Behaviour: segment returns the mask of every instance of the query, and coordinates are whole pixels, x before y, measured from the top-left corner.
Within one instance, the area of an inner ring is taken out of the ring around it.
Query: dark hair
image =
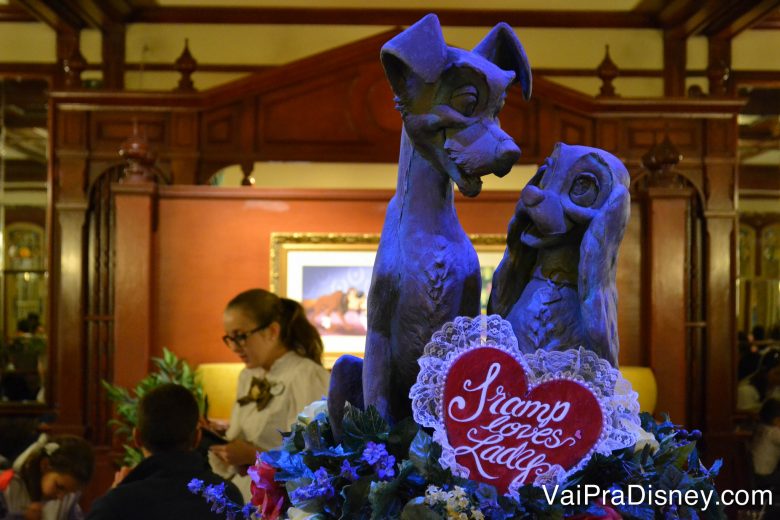
[[[761,325],[757,325],[753,327],[751,332],[753,336],[754,341],[762,341],[766,339],[766,335],[765,328]]]
[[[751,385],[755,387],[759,394],[760,401],[766,397],[767,387],[767,376],[769,372],[780,364],[780,350],[776,349],[768,349],[761,357],[758,368],[754,374],[749,379]]]
[[[285,298],[281,298],[271,292],[261,289],[250,289],[237,295],[227,304],[226,309],[238,309],[244,312],[253,319],[258,326],[267,326],[277,321],[280,326],[280,340],[287,350],[293,351],[320,364],[323,350],[322,340],[317,330],[307,319],[303,308],[298,302]]]
[[[767,425],[771,425],[773,423],[774,419],[780,417],[780,400],[773,398],[768,398],[763,404],[759,412],[759,418],[761,422]]]
[[[199,411],[197,401],[191,392],[182,386],[172,383],[159,385],[147,392],[141,399],[138,405],[138,417],[137,428],[142,445],[152,453],[171,451],[187,451],[193,449],[199,418]]]
[[[41,463],[44,459],[48,460],[50,470],[73,477],[82,485],[86,485],[90,481],[94,468],[94,454],[91,446],[87,441],[80,437],[72,435],[51,436],[25,460],[20,473],[32,501],[40,501],[42,497],[41,480],[43,475]]]

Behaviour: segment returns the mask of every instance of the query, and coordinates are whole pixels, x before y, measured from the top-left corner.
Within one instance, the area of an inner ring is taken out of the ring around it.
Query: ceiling
[[[515,27],[654,28],[663,30],[666,37],[686,38],[700,36],[729,39],[746,30],[780,30],[780,0],[590,0],[586,1],[548,0],[370,0],[368,8],[365,0],[0,0],[0,21],[40,21],[52,27],[61,35],[87,29],[99,29],[108,35],[131,23],[281,24],[384,25],[409,25],[426,13],[435,10],[443,25],[466,26],[489,26],[500,18]],[[740,146],[745,164],[776,166],[780,164],[780,87],[780,72],[768,88],[747,89],[740,93],[750,98],[745,115],[740,118]],[[45,161],[45,88],[6,81],[6,117],[7,135],[5,149],[6,159],[21,154],[36,162]],[[27,125],[34,120],[40,124]]]
[[[204,0],[0,0],[0,20],[40,20],[59,30],[91,28],[109,29],[129,23],[238,23],[408,25],[419,19],[420,14],[436,10],[443,25],[492,25],[498,17],[515,27],[592,27],[657,28],[682,37],[697,35],[730,37],[749,27],[780,28],[780,0],[591,0],[585,1],[553,0],[370,0]]]

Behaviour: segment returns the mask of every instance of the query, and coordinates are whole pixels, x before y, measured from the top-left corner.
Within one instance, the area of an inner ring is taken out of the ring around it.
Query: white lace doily
[[[565,351],[549,351],[539,350],[529,355],[520,352],[510,323],[496,315],[473,318],[459,317],[443,326],[426,346],[422,357],[418,360],[420,371],[416,382],[410,390],[414,420],[419,424],[434,429],[433,438],[443,449],[439,462],[458,476],[469,478],[469,470],[457,463],[453,448],[449,442],[444,424],[443,403],[445,380],[452,364],[463,354],[473,349],[487,346],[498,349],[510,355],[523,367],[528,377],[528,391],[546,381],[557,379],[568,379],[581,383],[592,391],[601,407],[604,423],[599,439],[578,464],[567,470],[557,465],[535,478],[534,484],[539,486],[560,483],[585,465],[594,452],[608,456],[612,451],[632,446],[637,442],[637,429],[640,425],[638,396],[616,368],[593,352],[582,347]],[[515,496],[523,483],[516,480],[509,487],[508,494]]]

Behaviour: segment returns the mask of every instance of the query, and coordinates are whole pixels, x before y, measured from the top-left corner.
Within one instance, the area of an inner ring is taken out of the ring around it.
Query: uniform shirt
[[[272,386],[271,392],[273,396],[264,409],[258,410],[254,402],[242,405],[235,403],[232,410],[229,427],[225,435],[228,440],[240,439],[249,442],[264,451],[279,447],[282,441],[281,432],[287,432],[295,421],[299,412],[310,403],[320,399],[327,393],[329,382],[329,372],[319,364],[294,352],[289,351],[277,360],[268,371],[262,368],[246,368],[240,372],[237,388],[237,401],[249,393],[253,378],[261,379],[266,378]],[[249,477],[237,475],[234,467],[229,466],[212,454],[209,454],[209,460],[215,472],[225,478],[231,478],[242,493],[246,502],[251,501],[250,482]]]

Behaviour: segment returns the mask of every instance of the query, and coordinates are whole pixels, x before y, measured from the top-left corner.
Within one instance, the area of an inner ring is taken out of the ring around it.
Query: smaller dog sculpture
[[[611,154],[599,149],[558,143],[550,156],[523,190],[514,216],[509,225],[505,254],[494,275],[488,311],[499,314],[511,323],[522,351],[532,352],[538,349],[563,350],[584,346],[618,367],[617,298],[615,279],[618,250],[630,212],[629,175],[621,161]]]
[[[435,330],[460,315],[478,315],[481,279],[477,256],[455,213],[453,182],[465,196],[478,196],[482,185],[481,177],[492,173],[501,176],[508,174],[521,152],[510,136],[500,128],[497,117],[509,87],[518,81],[527,100],[531,90],[531,73],[522,46],[508,24],[497,24],[472,52],[446,45],[436,15],[428,15],[386,43],[381,50],[382,62],[403,119],[397,190],[388,207],[373,272],[368,301],[368,329],[364,365],[356,358],[342,357],[333,368],[329,397],[329,411],[334,432],[338,432],[345,401],[360,404],[359,388],[364,391],[365,405],[374,405],[383,417],[393,423],[412,414],[408,393],[420,370],[417,361]],[[357,381],[362,368],[362,385]]]

